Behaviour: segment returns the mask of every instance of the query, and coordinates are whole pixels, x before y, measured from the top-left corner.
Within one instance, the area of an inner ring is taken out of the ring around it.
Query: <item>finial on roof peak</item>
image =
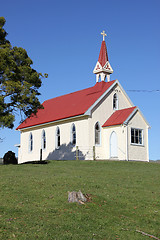
[[[103,32],[101,32],[101,35],[103,35],[103,41],[105,41],[105,36],[107,36],[107,35],[103,29]]]

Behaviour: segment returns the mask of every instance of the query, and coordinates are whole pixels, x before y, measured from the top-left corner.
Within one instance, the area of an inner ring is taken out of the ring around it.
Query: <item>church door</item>
[[[110,158],[117,158],[118,156],[118,149],[117,138],[117,134],[113,131],[110,136]]]

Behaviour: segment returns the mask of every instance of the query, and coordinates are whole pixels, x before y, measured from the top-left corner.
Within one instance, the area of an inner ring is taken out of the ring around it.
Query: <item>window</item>
[[[140,129],[131,128],[131,143],[134,144],[142,145],[143,143],[143,131],[144,130]]]
[[[71,143],[72,145],[76,145],[76,131],[75,124],[72,124],[71,129]]]
[[[100,128],[100,124],[97,122],[95,125],[95,145],[100,145],[100,136],[101,132]]]
[[[58,126],[56,129],[56,142],[55,140],[56,145],[56,149],[58,149],[60,146],[60,128]]]
[[[46,149],[46,134],[44,130],[43,129],[42,136],[42,149]]]
[[[29,151],[32,152],[33,148],[33,137],[32,133],[30,133],[29,138]]]
[[[116,93],[113,95],[113,110],[118,110],[118,97]]]

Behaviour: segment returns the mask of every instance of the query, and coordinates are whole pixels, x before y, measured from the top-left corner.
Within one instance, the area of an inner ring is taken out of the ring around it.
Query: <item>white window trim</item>
[[[46,137],[46,132],[43,128],[41,138],[41,148],[44,152],[46,150],[47,146],[46,142],[47,144]],[[44,146],[44,140],[43,135],[45,132],[45,149]]]
[[[118,110],[119,108],[119,103],[118,94],[116,93],[113,94],[113,99],[112,104],[114,104],[114,96],[116,96],[116,107],[112,106],[113,108],[113,110]]]
[[[132,127],[130,129],[130,143],[131,145],[144,147],[144,129]],[[131,137],[132,139],[131,131],[132,129],[139,130],[143,131],[142,132],[142,144],[138,143],[132,143],[131,139],[132,141]]]
[[[102,146],[101,145],[101,126],[99,122],[100,121],[97,121],[94,126],[94,143],[96,147]],[[96,124],[100,125],[99,126],[100,131],[99,138],[99,143],[100,144],[96,143],[96,128],[95,130]]]
[[[58,145],[58,137],[57,132],[59,128],[60,136],[60,146],[61,144],[61,134],[60,127],[57,126],[56,128],[55,135],[55,149],[59,149],[61,147],[59,146]]]
[[[77,141],[76,127],[74,123],[72,123],[70,130],[70,141],[72,145],[72,146],[76,146]],[[73,125],[75,127],[75,131],[76,139],[75,137],[76,142],[74,145],[73,142]]]
[[[29,148],[29,153],[32,153],[33,151],[33,136],[32,132],[30,132],[29,137],[29,146],[28,150]],[[32,137],[32,151],[31,148],[31,135]]]

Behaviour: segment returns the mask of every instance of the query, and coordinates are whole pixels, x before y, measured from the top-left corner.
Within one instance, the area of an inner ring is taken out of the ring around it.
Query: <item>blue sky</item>
[[[151,127],[149,131],[149,149],[150,159],[155,160],[160,159],[160,92],[156,91],[150,92],[131,92],[127,90],[160,90],[160,29],[159,25],[160,21],[160,13],[159,15],[160,4],[160,0],[120,0],[98,0],[83,0],[79,1],[73,0],[63,0],[59,1],[53,0],[6,0],[1,2],[1,16],[5,16],[6,22],[5,29],[8,33],[8,38],[13,46],[23,47],[27,50],[28,54],[34,63],[33,67],[39,72],[48,73],[49,77],[43,81],[43,85],[40,90],[41,93],[40,100],[42,102],[47,99],[89,87],[94,85],[96,80],[93,70],[98,59],[102,38],[101,31],[105,30],[107,34],[106,41],[110,63],[114,71],[111,76],[111,80],[118,79],[121,84],[135,105],[138,106],[149,123]],[[10,150],[14,151],[17,156],[17,149],[13,146],[20,142],[20,133],[14,130],[0,129],[0,137],[4,139],[0,146],[0,157],[3,157],[4,153]],[[16,116],[15,128],[19,125],[20,117]]]

